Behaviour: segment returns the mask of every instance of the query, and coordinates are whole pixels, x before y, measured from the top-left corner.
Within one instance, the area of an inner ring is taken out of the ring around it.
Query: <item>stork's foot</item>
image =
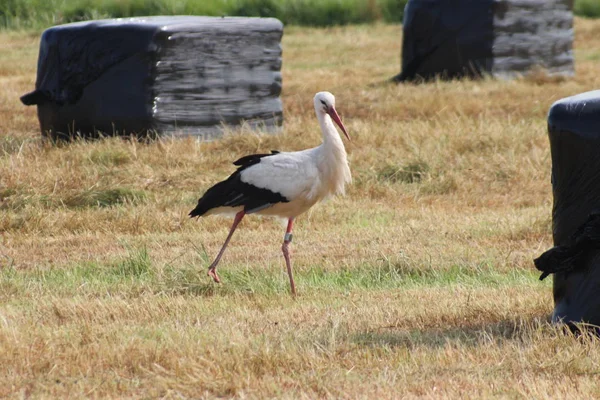
[[[220,279],[216,272],[216,269],[210,268],[207,274],[217,283],[221,283]]]

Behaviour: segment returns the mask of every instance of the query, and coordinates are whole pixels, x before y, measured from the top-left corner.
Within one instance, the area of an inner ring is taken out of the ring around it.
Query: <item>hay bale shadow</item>
[[[375,347],[406,347],[410,349],[418,347],[440,348],[445,346],[449,343],[475,347],[484,343],[498,343],[508,340],[524,341],[542,332],[556,332],[556,326],[551,325],[549,316],[538,316],[527,319],[518,318],[501,320],[493,323],[447,327],[443,328],[419,329],[408,329],[394,326],[382,327],[352,335],[352,341],[361,345]]]

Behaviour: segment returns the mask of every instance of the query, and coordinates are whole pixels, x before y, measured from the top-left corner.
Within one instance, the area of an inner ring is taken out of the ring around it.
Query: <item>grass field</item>
[[[0,397],[25,398],[87,397],[100,398],[384,398],[417,397],[589,398],[600,396],[598,340],[574,337],[547,323],[552,308],[551,279],[540,282],[531,260],[551,245],[551,213],[550,159],[545,114],[556,99],[600,87],[600,21],[576,19],[576,76],[571,79],[552,79],[539,75],[512,81],[461,81],[397,86],[384,82],[399,71],[401,30],[397,24],[320,29],[290,27],[284,32],[283,95],[286,131],[280,135],[232,134],[220,141],[162,140],[148,145],[120,139],[52,145],[40,141],[35,109],[22,106],[17,98],[34,87],[39,32],[0,32],[0,275]],[[194,221],[186,216],[205,189],[234,170],[229,162],[248,152],[301,149],[321,142],[311,99],[318,90],[329,90],[337,96],[337,107],[354,141],[347,146],[354,178],[346,197],[329,200],[298,219],[292,249],[299,296],[291,299],[280,246],[284,227],[274,220],[244,219],[220,265],[223,284],[215,286],[206,275],[206,268],[227,234],[230,220],[214,217]]]

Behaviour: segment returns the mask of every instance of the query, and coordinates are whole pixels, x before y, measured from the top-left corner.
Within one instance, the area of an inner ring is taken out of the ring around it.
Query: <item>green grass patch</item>
[[[115,264],[114,268],[108,270],[116,276],[122,278],[137,278],[137,279],[149,276],[153,273],[152,264],[147,249],[145,247],[131,252],[129,256],[123,260]]]
[[[19,270],[11,264],[0,269],[0,297],[26,293],[37,294],[57,294],[74,295],[79,293],[110,294],[118,293],[134,295],[144,290],[154,278],[155,271],[146,248],[130,250],[127,256],[106,264],[94,262],[87,262],[70,266],[53,267],[49,269],[27,270]]]
[[[600,0],[576,0],[574,4],[574,11],[576,15],[589,18],[596,18],[600,17]]]
[[[424,177],[428,175],[430,168],[428,164],[422,161],[418,161],[403,165],[396,165],[388,164],[381,168],[377,173],[377,177],[379,181],[399,182],[408,183],[414,183],[422,181]]]
[[[364,289],[388,289],[404,287],[433,286],[450,286],[457,285],[479,287],[491,287],[532,282],[537,278],[533,270],[515,270],[508,272],[501,272],[490,263],[484,262],[473,264],[456,264],[449,267],[439,268],[432,265],[413,263],[403,260],[393,260],[384,259],[374,263],[366,263],[352,268],[347,267],[334,271],[329,271],[320,267],[315,267],[308,271],[306,278],[313,286],[329,288],[333,290]]]
[[[103,207],[107,207],[130,203],[137,204],[143,202],[147,197],[146,193],[143,191],[126,188],[112,188],[110,189],[89,189],[67,197],[61,202],[66,206],[70,208]]]
[[[383,259],[352,266],[347,266],[333,270],[320,265],[294,271],[295,281],[301,292],[318,291],[326,290],[336,292],[344,292],[350,290],[386,290],[399,288],[459,286],[478,287],[492,287],[537,284],[538,274],[534,269],[516,269],[508,271],[499,271],[491,262],[485,262],[470,264],[457,264],[444,268],[398,260]],[[218,270],[224,284],[218,285],[213,284],[206,275],[207,263],[192,266],[170,267],[161,285],[164,290],[183,294],[213,294],[220,293],[227,294],[233,292],[271,294],[289,292],[289,281],[284,269],[279,266],[273,266],[266,270],[249,267],[235,268],[225,266]]]
[[[32,193],[30,189],[22,186],[12,187],[0,188],[0,210],[13,211],[18,211],[28,207],[40,207],[44,209],[60,208],[65,207],[73,209],[92,208],[102,208],[123,205],[133,205],[142,204],[147,200],[148,196],[145,191],[121,187],[105,189],[89,189],[62,197],[53,195],[39,194]]]
[[[11,265],[0,269],[0,292],[7,296],[28,292],[32,293],[73,295],[77,294],[102,295],[119,293],[124,296],[137,296],[141,293],[151,293],[161,295],[203,296],[244,294],[279,295],[289,292],[289,284],[286,272],[277,266],[264,270],[250,266],[242,267],[223,266],[219,271],[223,284],[214,284],[206,274],[207,263],[204,259],[196,264],[176,265],[167,264],[157,265],[151,258],[146,248],[130,250],[127,256],[108,263],[90,262],[38,270],[20,270]],[[383,290],[420,287],[500,287],[538,284],[538,273],[534,270],[516,269],[509,271],[500,271],[488,262],[472,264],[457,264],[447,268],[437,268],[431,265],[414,264],[403,260],[383,260],[331,270],[319,265],[295,271],[296,282],[301,294],[316,291],[346,292],[350,290]]]
[[[130,153],[125,150],[118,148],[111,148],[113,149],[98,150],[96,149],[91,152],[90,157],[90,161],[94,164],[105,166],[121,166],[126,164],[131,161],[131,157]]]

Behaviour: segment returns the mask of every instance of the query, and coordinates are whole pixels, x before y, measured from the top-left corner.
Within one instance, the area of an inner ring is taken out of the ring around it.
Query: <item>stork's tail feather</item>
[[[235,193],[231,186],[231,182],[235,179],[235,173],[233,180],[231,176],[228,180],[220,182],[208,189],[204,195],[198,200],[198,204],[196,206],[189,214],[190,218],[199,217],[210,211],[211,209],[223,206],[228,206],[230,202],[230,199]]]
[[[208,210],[205,209],[199,204],[188,214],[190,218],[199,217],[205,214]]]
[[[214,190],[213,188],[211,193],[210,189],[204,196],[199,199],[197,204],[195,208],[189,212],[189,218],[200,217],[208,213],[212,209],[220,206],[219,202],[217,202],[213,194]]]

